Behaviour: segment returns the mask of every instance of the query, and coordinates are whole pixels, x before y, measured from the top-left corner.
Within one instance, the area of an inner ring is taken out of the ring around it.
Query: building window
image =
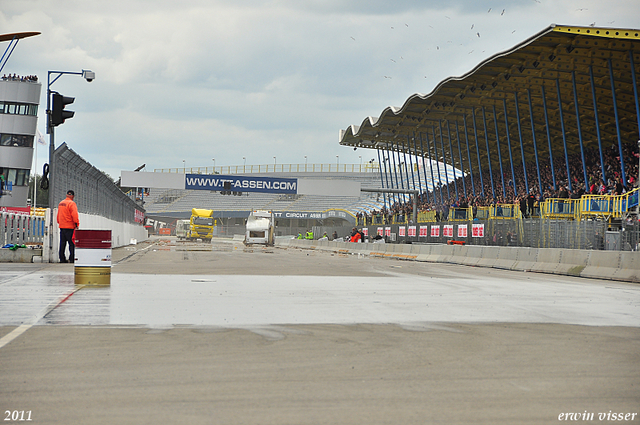
[[[26,169],[19,169],[3,167],[0,167],[0,173],[4,178],[5,183],[10,183],[14,186],[24,186],[28,185],[29,179],[30,170]]]
[[[0,114],[11,114],[22,115],[37,116],[38,105],[22,103],[10,102],[0,102]]]
[[[5,134],[0,134],[0,146],[25,147],[33,147],[34,136],[23,135]]]

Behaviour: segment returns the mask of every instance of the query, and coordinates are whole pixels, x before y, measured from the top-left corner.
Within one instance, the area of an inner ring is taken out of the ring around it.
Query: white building
[[[29,194],[29,177],[32,164],[37,122],[38,107],[42,85],[30,79],[14,78],[9,77],[0,79],[0,174],[4,179],[4,190],[0,199],[0,207],[26,207]]]

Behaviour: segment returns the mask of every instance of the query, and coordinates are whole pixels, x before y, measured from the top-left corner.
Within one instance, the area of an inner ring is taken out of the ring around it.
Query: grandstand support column
[[[531,90],[527,88],[529,110],[531,123],[532,138],[536,163],[536,168],[537,172],[539,193],[541,195],[543,194],[542,187],[542,183],[541,179],[539,161],[537,147],[537,143],[535,129],[534,111],[533,111]],[[583,166],[584,164],[584,157],[583,159]],[[585,174],[586,177],[586,171]]]
[[[582,162],[585,187],[586,189],[588,186],[588,180],[587,176],[585,159],[584,154],[583,141],[581,127],[581,123],[579,111],[579,107],[577,89],[576,84],[575,71],[572,71],[572,82],[573,90],[574,102],[576,113],[577,129]],[[616,110],[615,105],[615,95],[614,98],[614,111]],[[617,114],[616,116],[616,123],[617,121]]]
[[[610,58],[608,60],[608,65],[611,83],[611,89],[614,112],[615,117],[618,142],[620,161],[622,179],[623,185],[627,181],[626,178],[625,168],[623,156],[622,140],[621,139],[620,124],[615,89],[614,76],[612,66],[612,62]]]
[[[453,174],[454,186],[456,194],[456,200],[459,200],[457,181],[456,171],[454,158],[453,155],[451,136],[449,121],[448,120],[446,121],[448,134],[450,149],[450,153],[451,165],[453,169]]]
[[[482,108],[483,125],[485,141],[487,150],[487,158],[489,169],[489,173],[491,185],[492,193],[492,198],[495,199],[495,191],[492,170],[492,166],[491,161],[490,150],[488,138],[488,134],[486,120],[486,115],[484,105]]]
[[[465,178],[463,161],[462,156],[460,140],[459,127],[458,121],[457,120],[455,121],[456,127],[456,135],[458,148],[459,158],[461,168],[462,176],[463,192],[463,196],[466,197],[467,195],[466,185]]]
[[[631,72],[632,82],[635,102],[636,110],[636,114],[638,126],[639,136],[640,138],[640,104],[638,95],[635,66],[633,54],[633,50],[630,50],[629,52]],[[640,175],[640,168],[639,173]]]
[[[502,162],[501,155],[501,151],[499,139],[498,122],[496,109],[494,104],[493,106],[493,114],[496,137],[497,148],[499,161],[500,169],[501,182],[504,201],[506,201],[506,191],[504,181],[504,175]]]
[[[414,156],[411,153],[411,149],[410,138],[408,134],[407,136],[407,149],[409,152],[409,162],[411,170],[411,178],[413,185],[413,189],[415,190],[416,188],[414,170],[412,157]],[[406,162],[406,154],[405,156],[405,164]]]
[[[397,158],[397,166],[399,170],[400,177],[397,181],[397,186],[398,184],[400,188],[404,189],[404,179],[402,175],[402,167],[400,153],[400,148],[398,144],[396,142],[395,147]]]
[[[526,165],[525,154],[523,144],[523,139],[521,121],[519,109],[519,103],[517,91],[513,93],[515,97],[515,102],[516,116],[519,136],[521,152],[523,169],[523,173],[525,182],[525,194],[529,193],[529,189],[527,172]],[[565,145],[565,153],[566,151],[566,143]],[[564,136],[564,129],[563,134]],[[558,88],[559,91],[559,85]],[[567,165],[568,168],[568,162]]]
[[[382,163],[380,159],[380,150],[377,146],[376,149],[379,163],[379,167],[381,180],[381,187],[385,189],[385,182],[383,176],[382,167]],[[386,193],[383,193],[383,199],[385,211],[387,208]],[[386,165],[385,163],[385,167],[386,169]]]
[[[448,202],[451,198],[451,196],[449,188],[449,183],[447,167],[447,162],[446,157],[443,140],[442,121],[443,120],[439,120],[439,133],[441,145],[442,153],[442,159],[445,175],[445,179],[447,192]]]
[[[426,164],[424,147],[423,142],[422,132],[419,132],[419,135],[421,144],[422,160],[422,164],[423,172],[425,183],[425,192],[426,194],[427,202],[429,202],[429,188],[428,181],[426,173]],[[433,186],[433,179],[432,181],[432,188]],[[435,196],[433,196],[433,197],[435,201]],[[435,195],[434,193],[431,194]]]
[[[597,105],[597,101],[594,80],[593,73],[593,69],[592,65],[589,65],[590,84],[591,86],[592,97],[594,108],[594,112],[596,131],[598,142],[601,170],[603,182],[607,182],[603,156],[601,135],[599,121],[599,117]]]
[[[515,177],[513,159],[512,155],[512,151],[510,137],[510,133],[508,121],[507,107],[506,103],[506,99],[503,99],[503,105],[505,120],[506,135],[507,137],[509,155],[510,163],[512,178],[512,184],[514,189],[514,193],[517,197],[517,187]]]
[[[475,115],[475,107],[472,107],[472,114],[474,134],[478,163],[481,188],[482,197],[484,198],[485,196],[483,177],[482,172],[481,161],[479,151],[478,137],[477,130]]]
[[[407,160],[407,153],[408,149],[410,152],[410,148],[408,145],[406,149],[405,150],[405,146],[404,139],[402,139],[402,147],[404,162],[404,167],[406,176],[407,188],[410,189],[409,170],[408,171]],[[409,144],[408,135],[407,137],[407,145]],[[415,183],[414,185],[414,190],[415,188]]]
[[[391,175],[395,175],[395,187],[393,183],[393,177],[392,180],[392,188],[399,188],[399,184],[398,180],[397,169],[396,159],[394,151],[395,149],[392,142],[391,149],[389,152],[393,161],[393,167]],[[397,202],[398,197],[394,194],[394,202]],[[391,166],[391,161],[390,163],[390,168]]]
[[[556,79],[556,86],[558,102],[559,118],[560,121],[563,140],[565,161],[567,173],[568,190],[572,191],[571,176],[568,155],[567,145],[566,134],[563,116],[563,110],[561,96],[560,88],[560,84],[558,79]]]
[[[437,170],[439,187],[440,197],[441,204],[444,204],[444,202],[442,190],[442,183],[440,169],[439,165],[440,163],[439,157],[437,149],[437,145],[435,133],[435,125],[432,125],[432,134],[433,138],[434,152],[436,159],[436,166]]]
[[[465,139],[466,143],[468,160],[470,172],[471,179],[472,191],[474,198],[476,195],[475,186],[473,173],[471,156],[469,144],[468,132],[468,128],[466,120],[466,116],[467,115],[463,114],[463,121],[465,132]]]
[[[412,137],[414,144],[414,155],[416,160],[416,164],[418,180],[418,185],[420,193],[421,194],[423,193],[421,181],[420,176],[420,170],[418,164],[418,158],[417,151],[418,153],[417,145],[417,141],[415,132],[414,131]]]
[[[429,166],[431,174],[432,191],[434,199],[434,203],[437,203],[437,199],[435,187],[436,185],[436,181],[434,177],[433,170],[433,162],[431,154],[431,150],[429,141],[428,137],[428,133],[425,133],[425,137],[427,141],[427,148],[429,155]],[[442,197],[441,186],[437,186],[440,188],[440,201],[442,204]],[[434,138],[434,152],[436,151],[435,140]],[[433,125],[432,128],[432,135],[434,134],[433,131]],[[437,162],[436,160],[436,164],[437,166]]]
[[[552,142],[550,132],[548,116],[548,112],[546,100],[546,95],[544,85],[541,85],[541,90],[545,123],[546,130],[549,149],[550,162],[550,166],[552,177],[553,190],[556,190],[557,188],[555,176],[555,172],[554,165],[552,147]]]

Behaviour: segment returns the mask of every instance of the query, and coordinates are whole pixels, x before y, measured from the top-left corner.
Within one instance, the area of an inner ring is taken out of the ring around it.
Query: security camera
[[[88,70],[83,70],[83,76],[86,80],[88,82],[92,82],[95,78],[95,72]]]

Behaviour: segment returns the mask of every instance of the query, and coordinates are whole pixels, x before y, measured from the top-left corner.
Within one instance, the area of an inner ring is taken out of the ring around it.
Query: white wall
[[[118,222],[99,216],[79,213],[80,229],[87,230],[112,230],[112,248],[122,247],[130,244],[131,239],[135,239],[139,242],[148,239],[147,231],[142,224],[122,223]],[[43,257],[44,261],[53,262],[58,262],[59,232],[59,228],[55,218],[57,215],[57,209],[53,209],[52,215],[48,215],[51,210],[47,210],[47,230],[49,227],[49,217],[53,217],[53,241],[51,249],[49,249],[48,236],[46,231],[43,246]]]

